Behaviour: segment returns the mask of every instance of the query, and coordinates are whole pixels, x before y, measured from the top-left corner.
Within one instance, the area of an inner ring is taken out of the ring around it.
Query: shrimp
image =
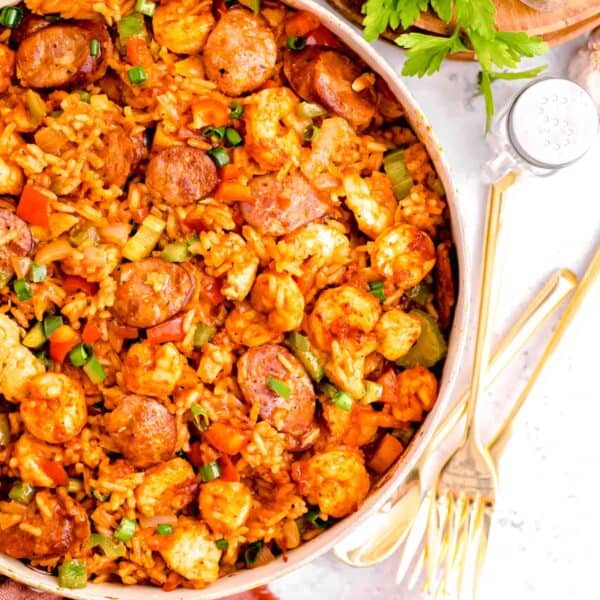
[[[159,551],[169,568],[191,581],[195,587],[202,587],[216,580],[219,575],[219,563],[221,556],[221,552],[215,544],[215,540],[204,523],[189,517],[180,517],[171,535],[165,536],[160,536],[159,545]]]
[[[377,351],[381,353],[385,358],[391,361],[395,361],[407,353],[420,336],[421,332],[421,321],[417,318],[410,315],[400,309],[393,309],[383,313],[376,326],[375,331],[377,338]]]
[[[268,314],[268,324],[273,330],[281,332],[291,331],[300,327],[304,316],[304,297],[298,286],[289,274],[280,274],[268,271],[260,274],[256,279],[251,294],[251,303],[256,310]]]
[[[2,140],[2,146],[0,149],[0,194],[5,194],[17,196],[21,193],[25,180],[23,169],[13,159],[17,157],[19,151],[25,148],[25,143],[22,137],[14,132],[13,128],[9,133],[0,123],[0,137]]]
[[[14,402],[18,401],[26,397],[28,384],[31,378],[45,371],[43,364],[33,355],[31,351],[21,344],[18,325],[9,317],[0,313],[0,391],[7,400]]]
[[[363,412],[374,412],[370,406],[361,405],[357,403],[353,404],[351,411],[345,410],[331,402],[322,402],[322,413],[328,427],[332,439],[338,442],[353,446],[363,446],[371,441],[377,432],[377,425],[366,424],[362,424],[355,422],[359,414]]]
[[[247,243],[239,234],[210,231],[201,233],[199,241],[193,245],[193,249],[204,258],[206,271],[209,276],[218,277],[225,275],[226,280],[221,290],[222,294],[229,300],[241,301],[247,296],[254,282],[259,263],[258,257],[252,252]]]
[[[259,165],[262,169],[272,171],[279,169],[291,160],[297,164],[301,150],[301,143],[299,135],[296,129],[298,118],[296,112],[299,100],[289,88],[274,87],[262,90],[251,96],[244,112],[244,118],[246,125],[245,149],[248,153]]]
[[[65,272],[71,275],[81,276],[88,281],[95,282],[100,282],[106,279],[119,264],[120,256],[119,250],[114,246],[107,244],[101,244],[97,246],[90,246],[80,250],[74,248],[70,255],[62,261],[62,267]]]
[[[195,0],[170,0],[157,6],[152,19],[153,30],[156,41],[161,45],[166,47],[171,51],[178,54],[195,54],[201,51],[204,47],[209,34],[215,22],[214,18],[210,9],[206,10],[206,4],[200,3]]]
[[[202,517],[208,524],[214,533],[228,534],[235,531],[244,525],[250,513],[252,502],[252,496],[250,491],[243,483],[224,481],[219,479],[202,484],[199,496],[199,507]]]
[[[346,175],[343,180],[343,184],[346,196],[345,203],[355,216],[359,229],[371,238],[374,239],[385,230],[394,224],[394,217],[397,205],[389,178],[383,173],[375,172],[371,177],[363,179],[356,173]]]
[[[37,487],[56,487],[56,481],[49,476],[44,469],[44,465],[60,457],[60,449],[57,447],[38,440],[28,433],[23,433],[16,442],[14,449],[14,457],[17,461],[21,480],[32,484]]]
[[[243,302],[238,305],[230,312],[225,321],[225,329],[233,341],[238,344],[251,347],[260,345],[271,342],[276,342],[281,340],[281,334],[271,329],[268,324],[267,319],[264,315],[256,310],[248,302]]]
[[[173,514],[186,506],[193,501],[197,491],[197,483],[193,468],[187,461],[182,458],[177,457],[149,469],[145,473],[143,482],[136,488],[135,493],[137,509],[144,515],[150,517],[157,515]]]
[[[365,365],[366,355],[375,349],[375,342],[374,338],[368,341],[366,345],[361,348],[354,349],[337,340],[333,340],[330,354],[321,358],[326,376],[338,387],[347,393],[355,399],[360,399],[365,393],[365,387],[364,383],[365,375]]]
[[[424,411],[429,411],[433,406],[437,397],[438,387],[437,379],[433,373],[423,366],[416,366],[407,369],[398,374],[397,379],[398,393],[391,407],[393,416],[397,419],[405,422],[422,420]]]
[[[15,52],[10,49],[4,44],[0,44],[0,93],[4,93],[10,87],[11,81],[11,77],[13,76],[15,67]]]
[[[171,394],[180,378],[187,363],[185,358],[173,343],[167,343],[160,345],[152,345],[145,341],[131,345],[123,362],[122,371],[123,383],[128,390],[136,394],[158,397],[164,397]]]
[[[384,232],[373,242],[368,245],[372,268],[382,276],[396,284],[400,289],[405,290],[417,285],[434,267],[436,254],[434,245],[430,237],[424,232],[409,224],[400,224]]]
[[[79,383],[66,375],[58,373],[44,373],[34,377],[29,383],[29,394],[22,401],[20,405],[20,413],[27,430],[37,438],[50,443],[57,444],[63,443],[78,435],[85,425],[87,418],[87,408],[84,391]]]
[[[366,497],[370,488],[370,480],[361,455],[358,451],[342,446],[315,455],[300,464],[298,469],[293,469],[298,485],[299,492],[306,497],[309,503],[318,505],[321,513],[336,518],[341,518],[356,510]]]

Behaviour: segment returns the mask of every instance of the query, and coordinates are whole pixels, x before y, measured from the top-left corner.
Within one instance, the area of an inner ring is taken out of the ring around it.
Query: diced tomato
[[[220,280],[216,278],[211,277],[207,277],[204,281],[204,286],[201,291],[201,295],[213,304],[218,305],[225,299],[221,292],[222,284]]]
[[[135,339],[139,337],[139,332],[137,328],[126,326],[116,325],[114,329],[116,336],[122,339]]]
[[[230,163],[220,168],[219,173],[220,177],[222,181],[229,181],[234,180],[238,178],[240,174],[240,170],[238,166],[233,163]]]
[[[126,52],[127,62],[133,66],[148,65],[153,62],[146,40],[139,37],[132,37],[127,41]]]
[[[229,181],[223,181],[217,188],[215,192],[214,197],[217,201],[226,203],[231,202],[242,202],[251,203],[253,199],[249,186],[237,182]]]
[[[23,189],[16,211],[17,215],[29,223],[38,226],[48,228],[48,218],[49,198],[37,188],[31,184],[26,184]]]
[[[196,231],[202,231],[206,229],[205,222],[204,223],[205,215],[205,209],[202,207],[193,207],[187,214],[183,221],[186,226]]]
[[[194,442],[190,445],[190,449],[187,454],[187,458],[192,465],[197,468],[200,468],[204,462],[202,454],[201,446],[201,442]]]
[[[158,344],[168,342],[177,342],[182,340],[185,336],[183,329],[183,315],[178,315],[165,322],[151,328],[147,329],[147,339],[150,344]]]
[[[249,440],[246,434],[233,426],[217,422],[213,422],[210,426],[208,430],[203,434],[211,445],[218,450],[229,455],[235,455],[247,444]]]
[[[226,455],[222,455],[218,460],[219,465],[221,470],[221,477],[224,481],[228,481],[233,482],[239,481],[239,475],[235,466],[230,458]]]
[[[370,468],[379,474],[383,473],[400,457],[404,449],[400,441],[390,434],[386,434],[381,441],[369,464]]]
[[[90,282],[79,276],[73,275],[68,275],[63,282],[63,288],[70,294],[82,291],[89,295],[95,295],[98,289],[98,285],[94,282]]]
[[[100,329],[97,324],[92,321],[88,321],[84,327],[82,333],[82,339],[84,343],[88,344],[92,344],[101,338],[102,333]]]
[[[217,127],[227,125],[229,121],[230,111],[227,105],[219,101],[212,98],[203,98],[193,103],[192,107],[193,121],[193,126],[198,129],[208,126]]]
[[[306,37],[306,46],[323,46],[333,48],[341,48],[342,46],[340,42],[336,36],[323,26],[320,26],[309,33]]]
[[[50,358],[57,362],[62,363],[69,352],[72,349],[79,343],[80,339],[79,335],[75,332],[73,328],[67,325],[62,325],[53,332],[49,339],[50,344],[49,349]]]
[[[393,403],[397,402],[399,395],[399,386],[396,373],[393,368],[391,368],[381,375],[377,381],[383,388],[381,399],[382,403]]]
[[[310,12],[304,11],[298,11],[291,16],[285,23],[285,32],[287,36],[295,37],[299,36],[306,37],[308,33],[316,29],[320,26],[320,22],[318,18]]]
[[[40,464],[45,474],[49,476],[58,486],[67,485],[68,481],[68,477],[63,465],[55,461],[43,460]]]

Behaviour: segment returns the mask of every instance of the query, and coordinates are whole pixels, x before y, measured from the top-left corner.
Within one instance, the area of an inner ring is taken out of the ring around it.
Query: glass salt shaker
[[[492,125],[487,141],[496,156],[484,165],[483,176],[487,182],[497,181],[512,170],[535,176],[548,176],[580,159],[591,147],[597,135],[600,123],[597,109],[590,95],[579,85],[569,80],[560,78],[548,78],[533,82],[515,95],[499,112]]]

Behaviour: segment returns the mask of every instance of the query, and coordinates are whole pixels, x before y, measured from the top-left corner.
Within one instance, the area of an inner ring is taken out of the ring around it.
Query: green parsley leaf
[[[490,0],[455,0],[456,21],[461,25],[469,32],[475,32],[485,37],[489,38],[493,37],[495,30],[495,20],[494,18],[496,10],[494,3]]]
[[[453,11],[453,7],[452,0],[431,0],[431,6],[436,13],[445,23],[449,23],[452,17]]]
[[[427,11],[429,4],[429,0],[367,0],[362,8],[362,13],[366,15],[363,21],[364,31],[364,37],[369,41],[374,41],[386,30],[388,26],[392,29],[397,29],[401,24],[403,29],[407,29],[420,17],[421,13]],[[451,2],[451,0],[442,0],[445,2]]]
[[[539,37],[531,37],[523,32],[513,32],[497,31],[495,35],[495,41],[503,43],[514,51],[520,55],[527,57],[533,57],[545,54],[549,49],[548,44]]]
[[[541,65],[541,66],[533,68],[526,70],[514,72],[488,72],[491,82],[498,80],[513,80],[533,78],[537,76],[543,72],[547,67],[547,65]]]

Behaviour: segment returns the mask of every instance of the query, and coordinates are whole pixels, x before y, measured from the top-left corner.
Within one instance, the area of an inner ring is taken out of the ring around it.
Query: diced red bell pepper
[[[201,296],[205,298],[213,304],[217,305],[224,301],[224,297],[221,292],[222,283],[219,279],[211,277],[207,277],[204,281],[204,285],[201,291]]]
[[[185,336],[183,329],[183,315],[179,315],[165,322],[148,329],[147,330],[147,339],[150,344],[158,344],[168,342],[177,342],[183,340]]]
[[[189,461],[194,467],[199,468],[204,464],[201,447],[201,442],[194,442],[190,445],[190,449],[187,455]]]
[[[139,37],[132,37],[127,41],[126,52],[127,62],[134,66],[147,66],[153,62],[146,40]]]
[[[312,31],[316,29],[320,26],[320,20],[314,15],[307,11],[298,11],[285,21],[285,32],[288,37],[299,37],[297,36],[305,37]]]
[[[98,283],[90,282],[79,276],[73,275],[68,275],[63,282],[63,287],[67,292],[71,294],[76,292],[81,291],[89,295],[95,295],[98,289]]]
[[[16,211],[17,215],[29,223],[38,226],[47,228],[49,222],[48,218],[49,198],[37,188],[30,184],[26,184],[23,189]]]
[[[114,329],[116,336],[122,339],[135,339],[139,337],[139,333],[138,329],[134,327],[117,325]]]
[[[381,398],[381,402],[386,403],[394,403],[398,401],[399,393],[399,386],[396,373],[392,368],[390,368],[378,378],[377,382],[383,387]]]
[[[210,426],[203,434],[211,445],[218,450],[229,455],[235,455],[249,442],[248,437],[245,433],[234,426],[218,422],[214,422]]]
[[[50,344],[49,349],[50,358],[57,362],[62,363],[69,352],[72,349],[80,342],[80,338],[73,328],[67,325],[62,325],[53,332],[49,339]]]
[[[85,344],[92,344],[101,338],[102,333],[100,329],[97,324],[92,321],[88,321],[84,327],[82,333],[82,339]]]
[[[242,202],[251,203],[253,199],[249,186],[233,181],[223,181],[217,188],[214,194],[215,200],[226,203],[235,202]]]
[[[238,166],[233,163],[229,163],[219,169],[219,174],[222,181],[230,181],[234,180],[238,178],[240,174],[240,170]]]
[[[68,477],[63,465],[55,461],[43,460],[40,465],[45,474],[53,480],[56,484],[60,486],[67,485],[68,481]]]
[[[240,480],[239,475],[235,466],[230,458],[226,455],[222,455],[218,460],[219,465],[221,470],[221,477],[224,481],[235,482]]]

